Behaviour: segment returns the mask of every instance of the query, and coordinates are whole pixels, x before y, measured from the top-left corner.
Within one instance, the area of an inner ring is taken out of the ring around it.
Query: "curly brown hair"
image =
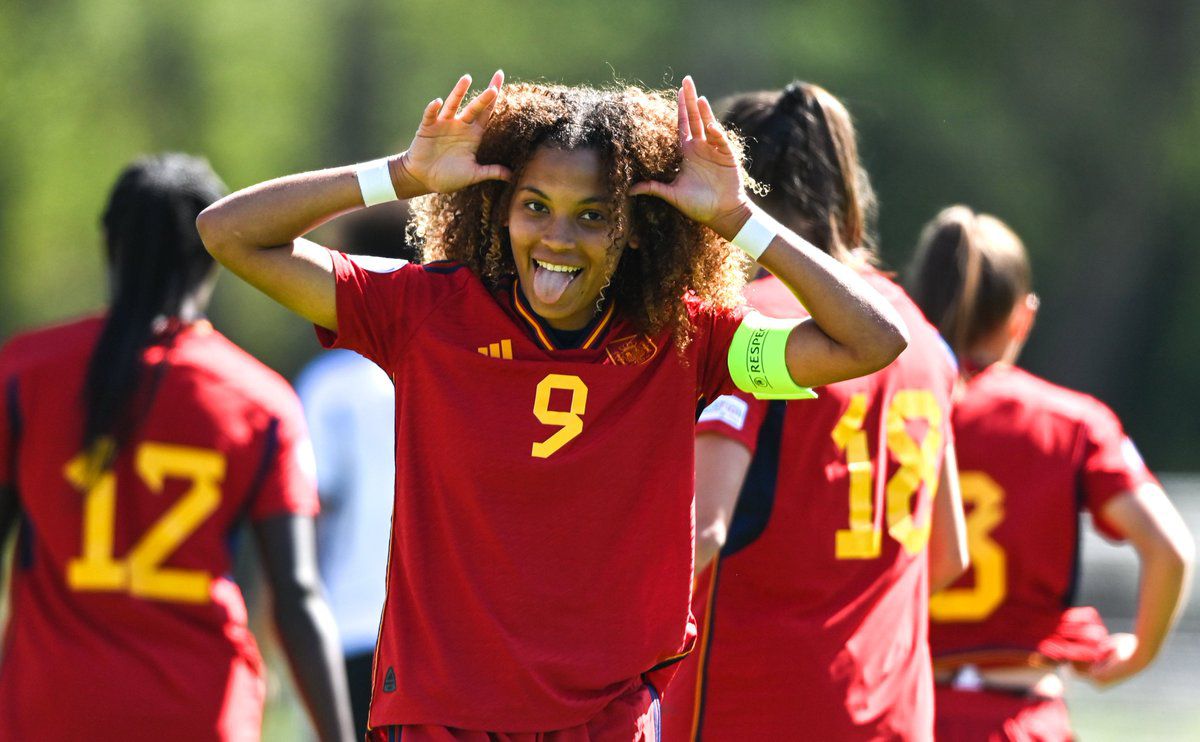
[[[627,86],[604,89],[544,84],[522,83],[506,86],[485,131],[475,159],[481,164],[502,164],[513,170],[512,182],[487,181],[447,194],[434,194],[412,201],[412,233],[423,245],[424,260],[455,260],[468,266],[494,291],[517,276],[505,219],[517,180],[526,164],[540,147],[593,150],[599,154],[617,215],[612,230],[612,254],[619,262],[605,293],[623,315],[644,333],[671,332],[680,350],[691,340],[685,296],[691,293],[714,307],[727,308],[741,303],[745,257],[712,231],[689,219],[661,199],[643,195],[629,200],[629,187],[642,180],[672,181],[682,163],[674,95]],[[622,249],[632,240],[640,249]]]

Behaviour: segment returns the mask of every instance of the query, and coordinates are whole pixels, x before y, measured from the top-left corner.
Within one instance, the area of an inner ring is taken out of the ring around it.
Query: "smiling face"
[[[592,150],[566,150],[543,146],[537,150],[527,163],[516,185],[508,213],[509,236],[522,292],[533,310],[557,330],[576,330],[585,327],[596,313],[601,291],[607,284],[617,264],[613,234],[616,212],[607,188],[604,171],[599,154]]]

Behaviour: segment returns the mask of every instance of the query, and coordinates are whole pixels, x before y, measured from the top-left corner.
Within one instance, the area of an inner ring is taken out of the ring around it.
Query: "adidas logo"
[[[382,687],[383,692],[394,692],[396,689],[396,677],[393,668],[389,666],[385,675]]]
[[[491,343],[486,346],[481,346],[477,348],[477,352],[487,357],[503,359],[509,360],[513,359],[512,343],[510,339],[504,339],[496,343]]]

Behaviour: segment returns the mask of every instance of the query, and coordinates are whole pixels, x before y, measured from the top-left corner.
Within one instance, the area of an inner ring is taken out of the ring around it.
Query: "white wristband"
[[[740,248],[756,262],[780,231],[780,225],[772,218],[764,212],[755,209],[748,220],[730,243]]]
[[[364,205],[368,207],[397,200],[398,196],[395,191],[391,177],[389,166],[389,157],[376,160],[356,165],[355,174],[358,181]]]

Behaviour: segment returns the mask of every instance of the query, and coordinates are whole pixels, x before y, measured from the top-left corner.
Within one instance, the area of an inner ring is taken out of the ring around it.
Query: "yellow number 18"
[[[918,525],[913,521],[910,501],[923,485],[929,488],[931,500],[935,495],[938,482],[937,464],[942,448],[942,411],[933,392],[918,389],[897,391],[886,409],[886,446],[900,467],[886,484],[886,518],[889,534],[910,554],[920,553],[930,537],[930,522]],[[837,559],[870,559],[878,557],[882,549],[882,531],[875,525],[873,491],[874,467],[869,453],[867,433],[864,429],[867,407],[866,393],[853,394],[846,410],[832,432],[832,437],[839,450],[844,451],[849,475],[849,527],[835,533],[835,554]],[[907,425],[910,420],[924,420],[928,429],[919,444],[908,431]]]

